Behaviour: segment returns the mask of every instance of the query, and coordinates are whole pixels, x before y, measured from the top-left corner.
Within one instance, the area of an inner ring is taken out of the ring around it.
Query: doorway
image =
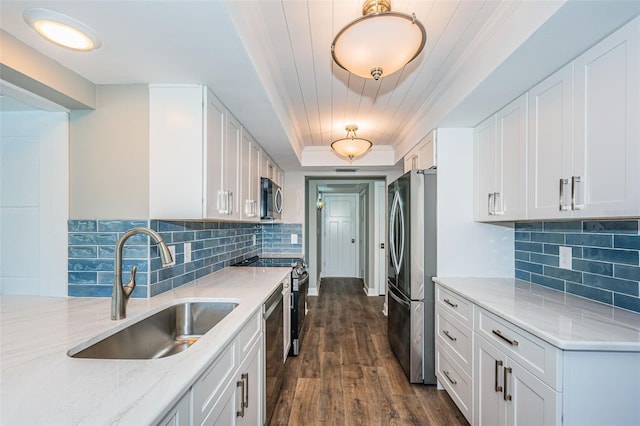
[[[360,206],[357,194],[331,194],[324,197],[322,242],[323,252],[322,257],[324,277],[341,277],[360,278],[359,268],[360,228],[359,220],[360,212]]]

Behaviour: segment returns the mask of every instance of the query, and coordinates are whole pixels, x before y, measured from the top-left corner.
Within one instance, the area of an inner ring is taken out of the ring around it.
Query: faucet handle
[[[124,286],[123,285],[123,290],[125,298],[125,300],[129,299],[136,286],[135,278],[137,270],[137,266],[133,266],[131,270],[129,282]]]

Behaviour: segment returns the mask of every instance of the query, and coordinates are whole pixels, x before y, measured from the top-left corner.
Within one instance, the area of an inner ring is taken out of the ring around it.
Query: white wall
[[[75,219],[140,219],[147,218],[149,214],[149,89],[147,85],[116,85],[112,86],[98,86],[97,95],[97,106],[95,111],[72,111],[70,121],[70,218]]]
[[[438,181],[437,185],[438,197],[438,249],[437,276],[489,276],[514,277],[514,235],[513,224],[499,225],[473,222],[473,129],[454,129],[438,128]]]
[[[32,112],[0,112],[0,125],[2,129],[0,140],[0,294],[21,294],[49,296],[67,296],[67,230],[68,208],[68,114],[63,112],[50,113],[36,111]]]

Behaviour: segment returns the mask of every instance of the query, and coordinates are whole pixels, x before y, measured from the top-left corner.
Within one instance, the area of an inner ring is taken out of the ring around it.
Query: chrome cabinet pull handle
[[[448,337],[451,341],[457,341],[457,338],[451,335],[448,330],[443,330],[443,334]]]
[[[241,392],[242,398],[241,396],[240,410],[236,412],[236,416],[239,417],[244,417],[245,406],[244,405],[245,384],[244,380],[239,380],[241,381],[237,381],[236,386],[241,388]]]
[[[243,390],[243,402],[242,404],[245,409],[249,406],[248,402],[249,396],[249,374],[244,372],[241,376],[242,381],[246,383],[245,387]]]
[[[566,205],[565,204],[565,197],[564,190],[565,186],[569,184],[569,180],[567,179],[562,179],[562,177],[559,181],[559,210],[562,211],[566,211],[570,209],[570,206]]]
[[[458,304],[451,302],[449,299],[445,298],[444,301],[446,303],[450,306],[454,308],[457,308],[458,306]]]
[[[507,387],[508,381],[508,374],[512,372],[512,368],[510,367],[504,367],[504,376],[503,380],[504,390],[504,400],[506,401],[510,401],[512,400],[512,396],[508,393]]]
[[[508,343],[513,346],[518,346],[518,341],[514,339],[510,339],[504,336],[500,330],[492,330],[492,333],[502,339]]]
[[[451,384],[456,385],[457,383],[457,381],[451,378],[449,374],[449,371],[443,370],[442,371],[445,376],[449,381]]]
[[[499,380],[498,376],[499,372],[499,368],[504,364],[501,360],[495,360],[495,373],[494,386],[495,392],[502,392],[503,388],[499,384]]]
[[[578,184],[582,184],[581,177],[579,176],[572,176],[571,185],[571,209],[574,210],[580,210],[584,208],[584,204],[582,203],[577,203],[576,201],[578,197],[577,195],[578,193]]]
[[[490,215],[494,215],[495,213],[494,209],[495,207],[494,197],[494,193],[489,193],[488,196],[488,214]]]

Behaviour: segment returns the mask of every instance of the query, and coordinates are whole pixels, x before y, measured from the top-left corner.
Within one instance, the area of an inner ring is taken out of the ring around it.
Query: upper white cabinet
[[[413,148],[404,156],[404,172],[411,170],[422,170],[436,167],[436,130],[433,130],[426,136]]]
[[[529,97],[528,202],[528,219],[547,219],[564,217],[570,208],[569,184],[572,173],[572,106],[573,84],[573,62],[566,66],[530,90]]]
[[[474,196],[474,219],[481,221],[508,220],[521,220],[526,218],[526,178],[527,120],[527,95],[525,94],[474,129],[474,157],[475,181]]]
[[[151,85],[149,94],[150,132],[150,181],[149,207],[150,217],[156,219],[216,219],[258,221],[261,148],[207,87],[196,85]]]
[[[574,143],[572,180],[574,187],[574,217],[598,217],[637,216],[640,212],[640,33],[640,21],[637,19],[598,44],[574,61]]]
[[[242,219],[249,220],[254,220],[259,219],[259,198],[260,172],[261,148],[255,141],[247,131],[243,128],[242,133],[242,140],[240,150],[240,165],[239,169],[241,172],[239,177],[240,181],[240,206]]]
[[[474,219],[481,221],[498,221],[625,217],[636,217],[640,212],[640,79],[640,18],[636,18],[531,89],[523,96],[475,128],[474,156],[475,160],[475,182]]]
[[[197,85],[152,85],[149,89],[149,173],[149,214],[152,219],[199,219],[203,217],[203,198],[205,181],[210,178],[214,179],[218,169],[214,169],[203,163],[203,129],[205,128],[203,110],[203,98],[207,89]],[[207,135],[207,142],[219,142],[220,134]]]

